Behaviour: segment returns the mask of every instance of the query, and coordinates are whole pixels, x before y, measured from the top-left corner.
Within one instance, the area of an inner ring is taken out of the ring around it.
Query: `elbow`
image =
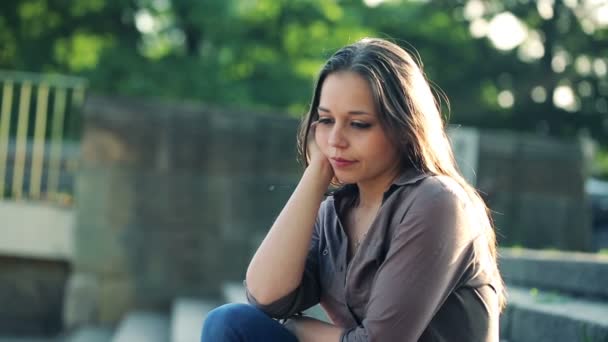
[[[251,301],[260,306],[265,306],[263,307],[269,306],[278,299],[274,297],[267,293],[250,292],[250,301]]]
[[[277,288],[266,283],[261,284],[255,282],[250,284],[248,280],[246,280],[246,285],[247,299],[249,303],[263,309],[274,316],[281,318],[285,312],[290,312],[293,306],[296,295],[295,288],[288,290],[285,288]]]
[[[263,306],[267,306],[273,302],[277,299],[272,292],[269,286],[260,281],[248,271],[246,275],[246,290],[248,295],[248,299],[251,303]]]
[[[252,286],[247,283],[247,297],[248,301],[252,304],[263,306],[267,306],[271,304],[275,299],[271,298],[270,294],[262,289]]]

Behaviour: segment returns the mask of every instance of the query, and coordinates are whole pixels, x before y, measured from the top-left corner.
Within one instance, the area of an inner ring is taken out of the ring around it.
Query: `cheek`
[[[377,156],[381,160],[386,160],[384,159],[393,160],[397,158],[398,154],[396,147],[384,136],[376,136],[372,140],[368,142],[367,146],[371,146],[370,150],[370,154]]]

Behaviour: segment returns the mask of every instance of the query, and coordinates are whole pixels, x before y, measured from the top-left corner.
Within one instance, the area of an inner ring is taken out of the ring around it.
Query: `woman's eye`
[[[320,118],[316,121],[320,124],[329,124],[333,121],[329,118]]]
[[[365,129],[371,127],[371,124],[362,122],[352,122],[352,126],[359,129]]]

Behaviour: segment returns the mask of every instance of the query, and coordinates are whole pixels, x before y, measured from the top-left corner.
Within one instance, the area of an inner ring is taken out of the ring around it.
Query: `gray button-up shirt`
[[[463,189],[454,181],[447,177],[422,174],[410,169],[402,174],[385,193],[381,207],[367,234],[350,262],[347,258],[348,239],[343,226],[343,214],[357,196],[358,191],[356,185],[347,185],[324,200],[319,211],[301,284],[289,294],[268,305],[261,305],[248,293],[249,302],[275,318],[287,318],[320,302],[334,324],[344,328],[341,341],[346,342],[380,341],[387,342],[408,341],[498,341],[498,320],[500,312],[496,290],[501,287],[496,266],[491,257],[484,231],[490,227],[487,221],[480,218]]]

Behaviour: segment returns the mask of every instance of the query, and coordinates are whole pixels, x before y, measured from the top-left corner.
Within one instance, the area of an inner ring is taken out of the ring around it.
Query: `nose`
[[[340,125],[335,124],[337,125],[333,125],[328,138],[328,142],[329,146],[337,148],[344,148],[348,146],[348,142],[345,135],[343,130],[340,126]]]

